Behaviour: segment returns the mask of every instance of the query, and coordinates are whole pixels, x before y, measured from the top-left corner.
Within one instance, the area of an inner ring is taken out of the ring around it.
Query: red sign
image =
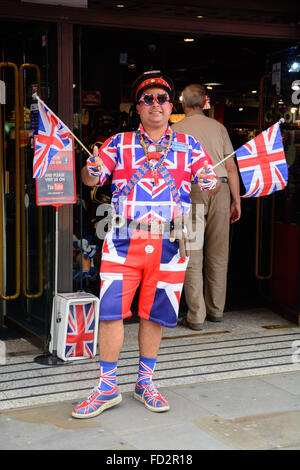
[[[65,204],[72,204],[76,203],[76,186],[75,163],[74,141],[72,137],[70,140],[71,144],[64,149],[57,152],[52,159],[43,177],[36,179],[36,203],[38,206],[42,205],[51,205],[55,206]]]

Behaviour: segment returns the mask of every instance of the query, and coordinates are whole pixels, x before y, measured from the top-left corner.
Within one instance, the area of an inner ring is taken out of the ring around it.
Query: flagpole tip
[[[34,99],[38,99],[38,95],[37,92],[36,92],[32,94],[32,98]]]
[[[285,119],[283,117],[279,119],[279,123],[284,123],[285,121]]]

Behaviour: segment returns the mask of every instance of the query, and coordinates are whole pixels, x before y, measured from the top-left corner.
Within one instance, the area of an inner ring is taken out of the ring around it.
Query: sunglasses
[[[155,101],[160,105],[164,105],[165,103],[170,101],[170,99],[168,93],[158,93],[156,96],[152,94],[145,94],[140,98],[139,103],[143,102],[145,105],[150,106],[154,104],[154,100]]]

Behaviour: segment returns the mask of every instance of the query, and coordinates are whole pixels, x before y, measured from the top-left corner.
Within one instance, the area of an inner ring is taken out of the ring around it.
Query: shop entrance
[[[23,330],[40,343],[45,343],[49,337],[53,290],[53,269],[54,209],[50,207],[37,208],[35,201],[35,185],[32,175],[33,146],[31,137],[35,113],[32,92],[36,87],[51,109],[56,109],[57,100],[58,24],[1,22],[0,80],[1,88],[0,135],[0,260],[2,268],[0,275],[0,322]],[[257,99],[254,107],[250,104],[256,100],[248,79],[255,69],[258,93],[260,76],[256,69],[265,70],[268,48],[273,51],[282,46],[273,42],[265,45],[264,53],[258,56],[256,40],[241,40],[238,51],[234,39],[202,38],[197,47],[190,42],[189,50],[183,48],[184,35],[115,30],[73,25],[73,54],[69,72],[73,79],[74,113],[73,130],[90,150],[94,143],[103,141],[115,133],[135,129],[138,122],[131,104],[130,85],[136,76],[151,67],[164,69],[174,79],[177,91],[175,112],[181,114],[179,94],[185,84],[196,81],[215,83],[211,95],[215,118],[221,119],[230,132],[235,149],[259,131]],[[299,212],[294,208],[292,217],[288,217],[287,198],[276,195],[275,209],[284,208],[272,217],[274,197],[264,203],[258,220],[256,200],[243,201],[243,219],[232,231],[228,278],[228,294],[226,308],[230,310],[257,307],[270,298],[278,299],[282,268],[287,260],[282,256],[281,243],[292,243],[296,250],[299,244]],[[82,243],[74,248],[73,292],[84,289],[97,295],[99,283],[97,276],[100,260],[101,241],[94,237],[98,205],[109,202],[109,187],[98,193],[92,193],[81,185],[80,174],[86,155],[76,148],[77,189],[79,205],[74,205],[74,216],[66,230],[75,235],[77,241],[86,240],[97,247],[97,254],[87,268],[83,263]],[[294,276],[288,286],[293,292],[292,308],[299,312],[299,263],[294,263]],[[236,96],[238,87],[240,96],[248,94],[249,114],[240,113]],[[265,219],[262,232],[267,240],[257,245],[256,235],[257,219],[261,228]],[[295,200],[300,192],[296,166],[294,192],[285,192]],[[298,153],[298,131],[291,126],[291,138]],[[245,70],[243,83],[236,70],[231,71],[233,62]],[[226,63],[225,51],[235,51],[236,56],[233,61]],[[271,77],[267,78],[266,87],[274,99]],[[266,99],[261,110],[263,117],[268,118]],[[216,77],[221,69],[222,88],[218,88]],[[258,68],[249,67],[249,58],[255,60]],[[257,269],[255,265],[257,247],[260,251]],[[268,124],[266,119],[261,123],[264,130]],[[85,276],[86,269],[91,270],[91,277]],[[270,260],[270,241],[274,257]],[[270,233],[270,221],[276,228]],[[230,75],[230,89],[225,81]],[[196,59],[201,52],[202,60]]]

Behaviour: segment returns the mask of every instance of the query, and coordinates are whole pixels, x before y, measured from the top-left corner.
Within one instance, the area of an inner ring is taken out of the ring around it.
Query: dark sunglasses
[[[168,93],[158,93],[156,96],[152,94],[145,94],[140,98],[139,103],[143,102],[145,104],[148,106],[150,106],[154,104],[154,100],[155,101],[160,105],[164,105],[165,103],[170,101],[170,99]]]

